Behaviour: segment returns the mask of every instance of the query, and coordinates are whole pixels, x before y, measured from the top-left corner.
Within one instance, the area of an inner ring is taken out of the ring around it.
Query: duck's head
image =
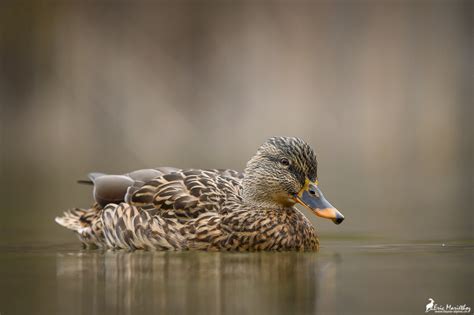
[[[340,224],[344,219],[343,215],[325,199],[318,185],[316,154],[308,144],[300,139],[292,137],[274,137],[265,142],[247,164],[244,174],[243,185],[243,196],[246,202],[262,207],[275,208],[284,208],[291,207],[298,203],[302,204],[318,216],[330,219],[336,224]]]

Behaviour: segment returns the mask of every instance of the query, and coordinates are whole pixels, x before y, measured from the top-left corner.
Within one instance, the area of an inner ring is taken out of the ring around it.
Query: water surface
[[[474,244],[470,242],[452,242],[406,243],[402,244],[346,241],[325,241],[320,253],[236,253],[115,251],[83,250],[76,244],[4,245],[0,247],[0,315],[21,314],[275,314],[423,314],[430,297],[438,303],[463,304],[474,306],[473,263]]]

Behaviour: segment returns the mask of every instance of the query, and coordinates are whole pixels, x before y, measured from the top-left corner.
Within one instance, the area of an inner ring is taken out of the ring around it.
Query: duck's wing
[[[232,170],[192,170],[182,170],[156,177],[142,185],[137,187],[131,186],[128,190],[125,201],[134,206],[160,214],[163,218],[174,218],[184,222],[197,217],[204,213],[213,212],[221,212],[224,204],[228,201],[232,201],[237,202],[241,201],[241,174]]]
[[[178,169],[169,167],[160,167],[162,168],[150,169],[142,169],[120,175],[115,175],[100,173],[88,173],[88,180],[78,180],[78,183],[85,184],[89,184],[94,186],[93,193],[94,200],[103,208],[110,203],[114,203],[116,204],[125,201],[125,199],[130,187],[134,187],[136,188],[141,186],[151,179],[173,172],[178,171]]]

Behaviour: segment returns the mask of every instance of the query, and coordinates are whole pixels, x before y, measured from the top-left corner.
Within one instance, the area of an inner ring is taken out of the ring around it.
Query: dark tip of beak
[[[344,221],[344,217],[340,217],[342,218],[337,218],[333,220],[334,223],[338,225],[339,224],[343,222]]]
[[[345,218],[344,217],[342,214],[338,213],[336,214],[336,218],[334,219],[333,220],[334,223],[338,225],[343,222]]]

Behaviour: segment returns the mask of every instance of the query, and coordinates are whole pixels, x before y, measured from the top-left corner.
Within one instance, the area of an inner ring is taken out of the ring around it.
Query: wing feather
[[[211,212],[220,212],[222,206],[225,201],[233,198],[240,200],[241,178],[236,171],[226,170],[196,170],[192,169],[173,172],[165,175],[154,178],[132,192],[128,199],[133,206],[139,207],[150,210],[157,210],[160,215],[167,218],[174,218],[184,222],[197,217],[204,213]]]

